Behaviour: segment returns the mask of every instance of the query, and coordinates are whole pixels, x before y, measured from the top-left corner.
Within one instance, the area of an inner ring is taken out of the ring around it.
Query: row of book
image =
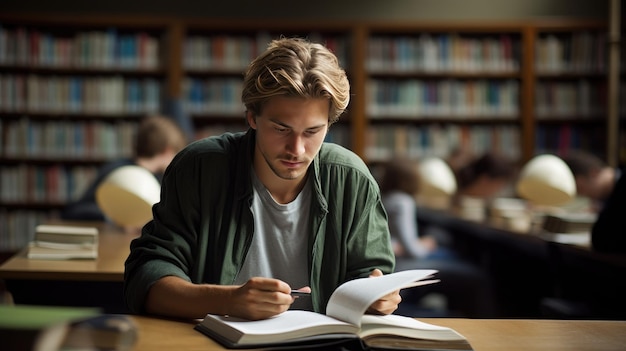
[[[29,242],[33,240],[34,235],[33,229],[38,225],[46,222],[58,215],[55,211],[18,210],[7,211],[6,208],[0,208],[0,234],[0,252],[11,252],[19,250],[27,246]]]
[[[10,158],[59,159],[110,159],[122,157],[131,157],[133,150],[133,144],[137,128],[137,122],[125,121],[117,121],[113,123],[108,123],[101,121],[71,121],[63,120],[41,121],[34,121],[28,118],[20,118],[22,119],[0,122],[0,155]],[[7,133],[2,133],[3,128]]]
[[[583,32],[565,33],[561,35],[550,34],[542,35],[537,39],[535,61],[537,72],[552,73],[572,72],[595,73],[602,73],[606,71],[607,53],[607,41],[605,32],[597,32],[581,31]]]
[[[183,102],[185,110],[191,113],[216,113],[227,114],[243,118],[243,113],[245,109],[241,101],[241,94],[243,87],[243,80],[238,78],[195,79],[187,77],[184,81],[183,90]]]
[[[152,78],[134,79],[120,76],[108,77],[49,77],[33,75],[0,75],[0,111],[82,113],[116,114],[125,113],[154,113],[159,111],[161,98],[161,81]]]
[[[606,139],[606,128],[604,124],[600,124],[597,126],[574,126],[566,124],[564,125],[540,125],[536,127],[535,138],[535,153],[545,153],[566,154],[568,150],[580,149],[589,151],[596,154],[602,155],[606,153],[606,144],[597,142]],[[620,139],[626,138],[626,132],[621,131]]]
[[[450,124],[444,125],[431,125],[423,127],[409,126],[402,124],[373,125],[369,128],[365,155],[368,160],[385,160],[395,155],[401,155],[412,158],[420,158],[432,156],[446,158],[456,149],[462,149],[477,154],[481,154],[489,150],[498,152],[518,160],[521,154],[520,149],[521,145],[519,128],[512,126],[482,126],[454,125]]]
[[[370,80],[367,85],[368,102],[367,107],[368,115],[372,117],[388,116],[413,118],[423,116],[493,117],[517,117],[519,113],[519,83],[515,80],[498,80],[490,81],[486,80],[466,81],[451,80],[435,81],[425,81],[413,79],[407,80]]]
[[[61,166],[57,165],[49,166],[38,166],[22,164],[15,166],[7,166],[0,169],[0,200],[4,203],[29,203],[52,204],[61,204],[78,198],[95,177],[97,172],[97,166]]]
[[[369,40],[366,66],[370,72],[439,71],[482,72],[515,72],[519,70],[520,54],[520,37],[504,34],[498,34],[476,37],[457,34],[439,34],[423,33],[418,35],[392,36],[375,35]]]
[[[183,68],[190,70],[205,70],[210,69],[243,72],[250,62],[266,49],[270,41],[276,37],[267,32],[262,31],[250,36],[224,35],[203,35],[193,34],[187,37],[183,44]],[[303,36],[312,41],[325,44],[330,50],[334,52],[343,66],[348,65],[347,56],[349,49],[347,40],[341,36],[330,36],[317,33],[307,33]]]
[[[579,118],[603,116],[606,110],[607,94],[607,88],[606,84],[598,82],[593,83],[587,80],[579,80],[572,82],[567,81],[559,82],[539,82],[536,87],[535,94],[535,112],[538,118],[546,116],[557,116],[570,117],[575,116]]]
[[[124,69],[154,69],[159,67],[160,40],[144,31],[140,31],[133,33],[119,33],[116,28],[109,28],[105,30],[93,30],[80,32],[69,36],[44,30],[28,28],[23,26],[11,28],[0,25],[0,64],[9,65],[52,67],[59,68],[101,68]]]

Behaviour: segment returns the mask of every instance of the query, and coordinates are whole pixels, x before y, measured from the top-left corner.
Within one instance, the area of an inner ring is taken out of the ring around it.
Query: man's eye
[[[275,127],[275,129],[277,132],[284,133],[288,131],[288,129],[286,128]]]
[[[310,135],[314,135],[318,133],[320,131],[318,130],[310,130],[306,131],[306,134]]]

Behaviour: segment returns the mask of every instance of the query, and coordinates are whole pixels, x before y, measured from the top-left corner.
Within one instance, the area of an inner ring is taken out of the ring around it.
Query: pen
[[[309,292],[305,292],[297,290],[291,290],[291,295],[295,297],[306,296],[310,296],[310,294]]]

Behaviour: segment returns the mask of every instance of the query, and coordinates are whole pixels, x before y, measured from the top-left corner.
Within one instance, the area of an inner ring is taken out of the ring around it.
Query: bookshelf
[[[389,26],[382,25],[369,27],[366,60],[366,119],[368,123],[365,157],[369,160],[383,160],[394,154],[404,154],[410,157],[438,156],[445,157],[455,148],[469,149],[479,154],[489,149],[501,151],[516,159],[520,159],[521,141],[519,135],[521,117],[520,102],[522,33],[519,27],[495,25],[491,27],[470,25],[440,26],[428,25],[406,26]]]
[[[34,225],[56,216],[58,210],[67,202],[78,197],[94,177],[99,166],[108,160],[130,156],[138,119],[148,114],[160,112],[165,83],[167,79],[166,61],[162,55],[167,45],[168,22],[160,20],[112,18],[70,18],[47,16],[1,16],[0,23],[0,158],[3,165],[0,173],[0,251],[15,250],[26,245],[31,238]]]
[[[241,81],[246,66],[265,46],[268,41],[279,36],[299,36],[326,43],[338,56],[351,81],[352,96],[348,111],[330,131],[328,140],[347,146],[373,165],[397,152],[416,157],[445,154],[455,147],[469,148],[477,152],[489,149],[500,150],[524,162],[539,152],[557,151],[569,144],[605,153],[606,117],[604,112],[606,75],[602,50],[607,23],[582,20],[563,20],[508,22],[458,22],[328,21],[97,16],[76,17],[26,14],[1,14],[0,19],[0,200],[0,251],[17,248],[26,241],[3,233],[28,233],[35,224],[56,215],[56,211],[84,187],[102,162],[128,154],[137,120],[148,113],[162,112],[164,101],[177,100],[191,120],[197,138],[246,128],[240,97]],[[572,48],[588,45],[590,49],[575,49],[594,55],[586,68],[571,68]],[[544,61],[553,46],[561,54]]]
[[[295,22],[261,23],[255,22],[245,23],[229,21],[186,21],[181,36],[182,63],[182,87],[181,96],[186,113],[191,116],[196,132],[196,138],[219,134],[226,131],[238,131],[247,129],[244,116],[245,108],[240,100],[244,73],[249,63],[265,49],[271,40],[281,37],[300,37],[323,43],[335,53],[343,67],[350,73],[351,34],[350,27],[340,23],[305,23]],[[331,127],[327,139],[351,148],[348,123],[350,114],[342,117],[338,123]]]
[[[607,138],[607,92],[608,51],[606,26],[596,23],[543,23],[536,26],[534,68],[536,77],[534,83],[535,87],[534,108],[535,152],[563,154],[569,149],[584,149],[600,155],[607,155],[606,145],[598,142]]]

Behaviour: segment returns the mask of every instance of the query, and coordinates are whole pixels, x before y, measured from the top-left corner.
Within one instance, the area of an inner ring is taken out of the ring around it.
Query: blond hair
[[[251,62],[245,74],[242,95],[242,100],[247,110],[256,116],[260,114],[265,103],[272,97],[279,96],[328,99],[330,103],[329,112],[329,125],[335,122],[348,106],[350,95],[350,86],[345,72],[339,65],[337,57],[328,49],[321,44],[313,43],[301,38],[283,38],[270,42],[266,51]]]

